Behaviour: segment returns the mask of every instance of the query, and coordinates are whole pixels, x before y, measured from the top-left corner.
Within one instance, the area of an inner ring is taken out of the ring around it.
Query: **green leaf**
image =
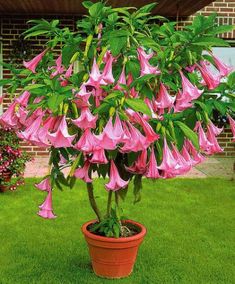
[[[99,15],[100,16],[102,10],[104,6],[103,3],[99,2],[96,3],[89,7],[89,15],[90,13],[91,17],[95,17],[96,19]]]
[[[49,33],[49,31],[47,30],[38,30],[33,32],[32,32],[26,35],[25,38],[26,39],[30,37],[34,37],[40,35]]]
[[[24,88],[24,90],[30,91],[31,90],[41,88],[46,86],[43,84],[31,84],[33,85],[29,85]]]
[[[221,101],[216,101],[215,99],[214,104],[215,108],[223,115],[225,115],[227,112],[227,104]]]
[[[143,113],[148,115],[151,116],[151,112],[150,110],[143,100],[139,99],[126,99],[125,102],[126,105],[135,111]]]
[[[85,8],[89,9],[94,3],[90,1],[83,1],[82,4]]]
[[[235,25],[220,25],[222,26],[218,26],[214,28],[213,27],[210,31],[210,34],[219,34],[229,32],[235,29]]]
[[[0,86],[3,86],[8,84],[12,82],[12,79],[1,79],[0,82]]]
[[[199,145],[198,138],[197,134],[187,126],[187,125],[180,121],[174,121],[174,124],[178,126],[182,131],[187,138],[191,140],[193,144],[196,148],[197,149],[199,149]]]
[[[199,37],[194,40],[195,41],[191,43],[194,45],[199,45],[208,47],[209,46],[230,46],[229,43],[220,38],[212,37],[207,37],[203,36],[205,37]]]
[[[56,111],[57,110],[59,106],[67,96],[66,95],[58,94],[60,95],[56,94],[52,94],[54,95],[50,96],[47,102],[48,107],[53,111]]]
[[[156,74],[149,74],[139,77],[132,82],[130,86],[131,88],[140,83],[142,84],[142,83],[147,81],[157,76]]]

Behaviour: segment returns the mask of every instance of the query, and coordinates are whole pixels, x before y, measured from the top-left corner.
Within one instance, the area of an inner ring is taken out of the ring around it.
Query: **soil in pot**
[[[127,237],[113,238],[109,238],[89,232],[89,228],[95,221],[88,222],[82,226],[82,231],[84,235],[87,242],[90,254],[93,269],[96,275],[107,278],[121,278],[129,276],[132,272],[137,255],[138,249],[144,238],[146,231],[145,227],[142,224],[129,220],[124,223],[133,234]]]

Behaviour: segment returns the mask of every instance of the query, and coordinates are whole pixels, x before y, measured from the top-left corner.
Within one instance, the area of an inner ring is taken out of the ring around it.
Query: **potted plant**
[[[6,129],[0,128],[0,192],[6,191],[7,189],[14,190],[20,185],[24,183],[23,172],[24,174],[25,166],[26,162],[30,160],[30,156],[25,152],[20,150],[19,139],[14,131],[10,129]],[[12,177],[14,178],[12,181]]]
[[[1,124],[17,129],[19,137],[41,147],[50,147],[50,158],[51,172],[35,187],[48,193],[46,199],[39,207],[38,215],[44,218],[55,218],[52,207],[52,189],[66,185],[73,186],[77,178],[82,179],[86,184],[91,207],[96,215],[96,219],[84,224],[82,230],[89,247],[94,272],[101,277],[118,278],[128,276],[132,271],[138,248],[146,233],[144,226],[136,222],[123,217],[120,208],[128,189],[128,185],[133,179],[134,189],[134,203],[140,201],[142,186],[142,178],[156,179],[169,178],[184,174],[197,164],[205,160],[205,155],[211,155],[222,150],[217,141],[216,137],[222,130],[211,122],[210,115],[214,109],[221,111],[225,109],[228,116],[234,113],[234,97],[227,93],[219,95],[211,95],[211,90],[219,89],[223,84],[221,80],[233,71],[211,53],[211,46],[227,46],[228,44],[215,35],[231,30],[233,26],[216,26],[214,14],[208,17],[198,16],[193,23],[182,30],[177,30],[176,23],[159,16],[152,16],[151,11],[155,4],[149,4],[139,9],[131,8],[113,8],[101,2],[93,3],[86,0],[83,4],[88,10],[88,15],[77,21],[77,31],[71,32],[67,27],[59,29],[59,21],[31,20],[33,26],[24,33],[26,39],[37,35],[44,36],[48,39],[47,45],[41,53],[31,60],[24,62],[24,68],[15,70],[12,66],[13,78],[5,80],[9,93],[13,93],[17,87],[22,89],[21,95],[15,99],[0,119]],[[107,198],[107,210],[103,213],[98,207],[94,193],[93,180],[96,176],[110,179],[106,182]],[[61,170],[67,167],[71,169],[66,178]],[[232,97],[229,103],[223,100],[224,95]],[[235,129],[233,120],[231,116],[231,129]],[[216,69],[216,73],[212,73],[211,66]]]

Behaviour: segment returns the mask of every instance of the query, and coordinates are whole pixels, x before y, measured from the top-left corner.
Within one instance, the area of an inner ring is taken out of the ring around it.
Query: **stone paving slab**
[[[233,177],[234,175],[233,169],[233,165],[235,161],[235,157],[230,158],[210,157],[205,160],[205,162],[192,169],[190,172],[185,175],[181,177],[188,178],[194,178],[217,177]],[[48,157],[35,157],[35,159],[27,164],[26,166],[25,177],[42,177],[48,174],[49,170],[48,161]],[[66,169],[64,174],[68,173],[68,169]]]

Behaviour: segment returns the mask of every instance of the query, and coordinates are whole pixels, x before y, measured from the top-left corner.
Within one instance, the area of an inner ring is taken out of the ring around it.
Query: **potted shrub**
[[[2,125],[17,129],[19,137],[41,147],[50,147],[50,158],[51,172],[35,187],[48,193],[46,199],[39,207],[38,215],[44,218],[55,218],[52,207],[52,189],[66,185],[73,186],[77,178],[82,179],[86,184],[91,207],[96,215],[96,219],[84,224],[82,230],[89,247],[94,272],[101,277],[116,278],[128,276],[132,271],[138,248],[146,233],[144,226],[136,222],[123,217],[120,208],[128,189],[128,185],[133,179],[134,189],[134,202],[139,202],[142,189],[142,178],[157,179],[170,178],[187,173],[194,166],[204,160],[205,156],[222,151],[215,137],[223,130],[212,123],[210,117],[214,108],[229,115],[234,114],[234,97],[227,92],[220,93],[219,89],[225,84],[221,80],[233,71],[212,54],[211,47],[229,45],[215,35],[231,30],[232,26],[216,26],[214,14],[208,17],[198,16],[193,23],[182,30],[177,30],[176,23],[159,16],[151,16],[151,10],[156,4],[146,5],[138,10],[134,8],[114,8],[107,6],[102,2],[94,3],[86,0],[83,4],[88,10],[88,15],[77,21],[77,31],[71,32],[67,27],[59,29],[59,21],[31,20],[33,26],[24,33],[26,39],[35,36],[45,36],[48,40],[47,45],[41,53],[31,60],[24,62],[24,68],[16,70],[12,68],[13,78],[2,82],[8,84],[8,93],[13,92],[17,88],[21,88],[22,92],[12,103],[0,119]],[[105,187],[107,191],[107,209],[104,213],[98,208],[93,187],[93,180],[96,176],[108,178]],[[66,178],[61,170],[67,167],[71,169]],[[223,96],[230,96],[230,102],[223,100]],[[230,115],[232,128],[234,132],[234,121]],[[212,74],[211,65],[217,71]],[[211,94],[212,90],[220,94],[216,95]],[[235,80],[232,73],[229,80]]]
[[[6,191],[7,189],[14,190],[21,184],[23,184],[24,180],[23,176],[26,162],[30,160],[30,156],[25,152],[20,150],[19,139],[16,134],[13,130],[0,128],[0,192]]]

